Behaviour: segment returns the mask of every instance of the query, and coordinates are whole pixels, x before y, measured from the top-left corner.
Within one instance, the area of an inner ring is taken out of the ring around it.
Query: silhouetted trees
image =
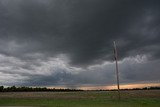
[[[51,92],[65,92],[78,91],[82,91],[84,90],[76,89],[59,89],[53,88],[39,87],[24,87],[26,86],[22,87],[18,87],[14,86],[8,87],[5,88],[4,86],[0,86],[0,92],[44,92],[42,91]],[[160,90],[160,87],[143,87],[145,88],[140,88],[126,89],[120,89],[123,90]],[[94,90],[97,91],[108,91],[106,90]],[[117,91],[115,90],[107,90],[110,91]]]
[[[3,86],[0,86],[0,92],[2,92],[4,88]]]
[[[4,86],[0,86],[0,92],[41,92],[45,91],[60,92],[64,92],[77,91],[81,91],[83,90],[75,89],[56,89],[54,88],[50,89],[52,88],[40,87],[34,87],[36,88],[30,87],[17,87],[13,86],[4,88]]]
[[[144,88],[139,88],[127,89],[121,89],[124,90],[160,90],[160,87],[142,87]]]

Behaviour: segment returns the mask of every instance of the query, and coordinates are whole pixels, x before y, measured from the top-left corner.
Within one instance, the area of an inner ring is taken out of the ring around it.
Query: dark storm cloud
[[[130,55],[145,54],[150,54],[150,51],[152,50],[154,56],[159,58],[159,51],[155,49],[145,49],[149,46],[159,46],[160,22],[160,16],[159,9],[160,2],[157,0],[152,1],[150,0],[140,0],[142,1],[134,0],[73,0],[48,0],[44,1],[40,0],[36,1],[32,0],[23,1],[25,0],[2,0],[0,3],[0,18],[1,22],[0,29],[1,38],[5,41],[15,41],[19,45],[25,46],[20,48],[14,52],[6,49],[1,49],[1,53],[17,55],[19,56],[25,53],[44,53],[47,55],[55,55],[60,53],[64,53],[68,55],[71,59],[71,63],[75,65],[86,65],[95,63],[100,62],[106,60],[112,60],[112,41],[115,40],[122,42],[123,45],[119,44],[121,59]],[[125,45],[123,42],[127,42]]]
[[[109,65],[102,65],[106,62],[113,62],[113,41],[117,41],[119,59],[122,61],[128,58],[134,57],[136,59],[137,54],[147,56],[147,61],[151,61],[144,64],[134,64],[134,68],[126,65],[128,64],[132,65],[133,59],[127,63],[125,61],[122,65],[122,82],[129,82],[151,80],[157,80],[159,74],[157,68],[159,67],[160,49],[160,1],[158,0],[1,0],[0,3],[0,62],[1,60],[0,68],[1,78],[0,84],[5,81],[5,77],[15,79],[17,82],[19,79],[26,80],[16,84],[41,85],[48,85],[64,83],[65,84],[103,84],[107,83],[109,84],[113,83],[114,72],[112,71],[113,63]],[[69,59],[63,59],[59,60],[59,55],[64,55]],[[147,79],[146,77],[153,71],[154,76]],[[89,69],[90,66],[94,66],[94,69]],[[129,68],[131,72],[127,72]],[[145,73],[145,77],[141,75]],[[153,64],[155,66],[148,66]],[[95,67],[99,64],[99,67]],[[78,72],[76,74],[72,72]]]

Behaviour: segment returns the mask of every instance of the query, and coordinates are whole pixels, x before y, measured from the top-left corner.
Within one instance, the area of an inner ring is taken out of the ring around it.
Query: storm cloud
[[[78,84],[113,84],[114,82],[113,41],[117,41],[118,55],[121,73],[121,81],[125,83],[143,81],[155,81],[159,80],[160,50],[160,0],[82,0],[1,0],[0,3],[0,58],[0,71],[1,75],[0,83],[4,85],[38,85],[42,86],[64,84],[69,84],[73,85]],[[150,76],[151,72],[154,76]],[[12,79],[15,81],[7,81]],[[149,78],[145,78],[149,75]]]

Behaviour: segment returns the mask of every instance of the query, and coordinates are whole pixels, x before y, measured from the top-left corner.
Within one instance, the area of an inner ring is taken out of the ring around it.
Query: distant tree
[[[10,87],[8,87],[8,91],[17,91],[17,88],[14,86]]]
[[[0,92],[3,92],[4,86],[0,86]]]

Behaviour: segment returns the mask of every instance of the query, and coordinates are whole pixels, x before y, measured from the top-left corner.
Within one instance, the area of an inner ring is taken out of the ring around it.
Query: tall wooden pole
[[[118,57],[117,52],[116,42],[114,40],[114,54],[116,65],[116,75],[117,81],[118,95],[118,99],[120,100],[121,99],[120,92],[119,79],[119,72],[118,67],[118,63],[117,59],[118,61],[117,55]]]

